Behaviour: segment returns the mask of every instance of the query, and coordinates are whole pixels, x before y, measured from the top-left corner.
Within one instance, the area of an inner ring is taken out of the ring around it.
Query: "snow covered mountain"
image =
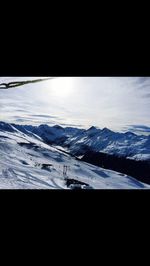
[[[58,126],[50,127],[43,125],[38,127],[28,126],[22,126],[0,122],[0,188],[11,189],[71,189],[78,187],[82,188],[105,189],[135,189],[150,188],[150,186],[139,181],[129,176],[109,170],[106,170],[79,160],[71,155],[59,150],[57,147],[51,144],[69,146],[74,147],[76,142],[78,147],[80,143],[88,141],[88,137],[94,140],[95,135],[105,132],[98,129],[92,128],[90,130],[86,130],[70,128],[62,128]],[[97,147],[96,142],[95,143],[95,147]]]
[[[137,135],[131,132],[122,133],[114,132],[106,128],[102,129],[102,130],[95,127],[92,127],[87,130],[69,127],[64,128],[56,125],[56,126],[51,127],[47,125],[33,126],[16,125],[12,124],[13,127],[23,132],[31,135],[34,134],[41,137],[44,141],[50,144],[60,145],[65,148],[70,152],[75,155],[82,155],[89,149],[96,152],[102,152],[107,154],[111,154],[128,158],[139,160],[150,160],[150,136],[141,135]]]

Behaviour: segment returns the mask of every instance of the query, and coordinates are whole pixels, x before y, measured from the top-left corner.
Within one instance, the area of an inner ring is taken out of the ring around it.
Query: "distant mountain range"
[[[93,126],[87,130],[70,127],[63,128],[63,127],[57,125],[55,126],[42,125],[38,126],[24,125],[8,124],[0,121],[0,130],[5,130],[9,131],[18,130],[26,134],[30,135],[35,135],[41,139],[48,144],[60,146],[74,155],[78,156],[82,156],[88,151],[101,152],[106,154],[113,155],[130,159],[139,160],[150,160],[150,136],[141,135],[137,135],[131,132],[121,133],[112,131],[107,128],[100,129]]]

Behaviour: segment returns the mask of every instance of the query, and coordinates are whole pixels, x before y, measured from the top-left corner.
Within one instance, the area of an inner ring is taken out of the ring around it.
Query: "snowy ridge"
[[[78,182],[83,182],[89,186],[89,188],[98,189],[137,189],[150,188],[150,186],[142,183],[126,175],[109,170],[105,170],[99,167],[77,160],[69,155],[59,150],[54,147],[43,142],[43,136],[47,137],[51,141],[57,141],[63,137],[67,138],[65,142],[69,140],[69,137],[73,139],[80,133],[83,137],[85,130],[81,130],[69,128],[66,129],[56,126],[52,128],[44,126],[37,127],[27,126],[18,126],[0,122],[0,188],[10,189],[64,189],[73,188],[67,186],[66,179],[73,180],[78,180]],[[67,174],[63,174],[64,164],[68,167]],[[52,134],[48,134],[50,130]]]
[[[114,132],[106,128],[102,129],[102,130],[95,127],[91,127],[91,128],[87,130],[75,128],[68,127],[64,128],[59,126],[53,126],[51,127],[47,125],[33,126],[16,125],[14,124],[10,125],[6,124],[6,129],[11,127],[19,130],[22,132],[27,133],[31,135],[35,134],[41,138],[46,142],[50,144],[59,145],[67,149],[73,154],[82,156],[86,151],[88,149],[98,152],[108,153],[109,154],[126,157],[131,159],[142,160],[150,160],[150,136],[141,135],[137,135],[131,132],[122,133]],[[0,127],[1,129],[1,122]]]

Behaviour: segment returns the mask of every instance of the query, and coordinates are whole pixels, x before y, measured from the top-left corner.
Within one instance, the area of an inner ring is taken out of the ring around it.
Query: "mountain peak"
[[[53,126],[53,128],[58,129],[64,129],[60,126],[58,125],[54,125],[56,126]]]
[[[111,130],[106,127],[105,126],[102,130],[102,132],[113,132]]]
[[[91,126],[87,131],[97,130],[98,129],[94,126]]]
[[[133,132],[129,131],[128,131],[124,133],[125,135],[131,137],[132,136],[136,136]]]

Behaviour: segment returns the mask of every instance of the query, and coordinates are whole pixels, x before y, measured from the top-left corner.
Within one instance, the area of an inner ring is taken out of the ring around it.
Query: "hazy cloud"
[[[37,124],[42,123],[54,124],[58,123],[62,125],[80,125],[87,128],[92,125],[100,127],[108,127],[114,130],[122,130],[129,125],[132,125],[133,131],[137,125],[149,127],[150,123],[149,112],[150,114],[150,77],[88,77],[70,78],[59,78],[54,80],[33,84],[27,85],[9,90],[0,90],[0,120],[15,122]],[[15,78],[7,77],[1,77],[0,82],[12,81]],[[18,77],[15,80],[24,80],[25,78]],[[32,77],[26,79],[33,79]]]

